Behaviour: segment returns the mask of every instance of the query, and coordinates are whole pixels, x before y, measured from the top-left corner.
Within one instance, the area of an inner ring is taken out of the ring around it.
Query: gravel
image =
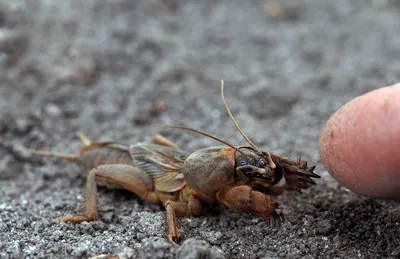
[[[268,2],[263,1],[167,0],[136,1],[126,0],[107,1],[103,0],[33,1],[13,0],[0,3],[0,258],[86,258],[103,254],[127,258],[398,258],[400,254],[400,203],[365,198],[352,193],[333,180],[322,166],[318,153],[318,137],[321,128],[332,113],[349,100],[368,91],[399,81],[400,73],[399,1],[351,0],[326,1],[310,0]],[[258,218],[236,213],[221,206],[209,209],[202,216],[177,219],[181,238],[172,247],[167,243],[164,211],[160,206],[146,203],[130,192],[98,188],[99,217],[97,221],[74,224],[60,223],[57,219],[65,215],[79,213],[82,208],[82,189],[84,182],[78,167],[61,161],[30,156],[22,151],[24,147],[45,148],[61,152],[74,152],[80,145],[73,132],[80,130],[96,141],[114,140],[123,143],[150,142],[153,134],[161,133],[185,150],[192,151],[217,144],[212,140],[187,132],[162,128],[163,124],[181,124],[211,133],[237,145],[245,143],[227,116],[219,95],[219,81],[225,79],[225,95],[235,117],[248,136],[263,149],[296,158],[300,156],[317,166],[316,172],[322,176],[317,185],[301,194],[286,193],[277,198],[287,220],[280,228]]]

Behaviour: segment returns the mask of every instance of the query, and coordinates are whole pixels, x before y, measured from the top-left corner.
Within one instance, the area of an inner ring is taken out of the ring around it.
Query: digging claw
[[[285,221],[284,215],[283,214],[279,208],[279,204],[277,203],[275,203],[274,205],[274,209],[270,214],[271,218],[271,223],[275,226],[281,226]]]
[[[281,226],[285,221],[284,217],[282,213],[279,213],[275,211],[271,213],[272,218],[271,223],[275,226]]]

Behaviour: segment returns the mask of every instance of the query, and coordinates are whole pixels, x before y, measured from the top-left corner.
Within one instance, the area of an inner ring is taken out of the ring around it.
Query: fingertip
[[[375,198],[394,199],[400,200],[400,83],[392,86],[381,88],[358,97],[349,102],[332,115],[325,125],[321,132],[319,140],[319,149],[321,160],[330,174],[347,188],[359,194]]]

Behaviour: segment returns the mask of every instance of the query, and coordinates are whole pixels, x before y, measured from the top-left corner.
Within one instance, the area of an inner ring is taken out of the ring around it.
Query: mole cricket
[[[84,208],[82,214],[62,217],[60,221],[76,223],[95,220],[98,214],[96,194],[98,185],[110,188],[121,188],[132,192],[141,198],[150,202],[162,204],[166,211],[167,237],[170,244],[179,237],[178,229],[176,223],[176,217],[201,215],[203,207],[215,202],[219,202],[237,211],[250,214],[268,220],[275,220],[279,222],[284,219],[282,214],[277,212],[278,204],[270,197],[282,194],[284,190],[294,190],[300,192],[316,183],[310,178],[321,178],[314,172],[315,166],[308,167],[306,162],[292,159],[261,150],[245,135],[234,118],[224,98],[224,85],[221,79],[221,96],[226,109],[230,117],[237,129],[250,146],[235,146],[223,140],[200,131],[182,126],[164,126],[188,130],[211,138],[225,145],[221,147],[210,147],[201,149],[192,153],[188,153],[180,149],[169,140],[160,135],[156,135],[153,139],[154,144],[143,144],[121,145],[114,142],[93,142],[81,133],[76,133],[83,144],[75,154],[63,154],[39,150],[27,149],[33,154],[58,158],[74,162],[83,167],[86,183],[84,187]]]

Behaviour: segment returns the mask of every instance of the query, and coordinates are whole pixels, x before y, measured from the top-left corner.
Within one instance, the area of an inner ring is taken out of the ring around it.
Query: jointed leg
[[[191,196],[188,202],[184,202],[174,201],[169,200],[165,202],[166,216],[167,225],[168,229],[168,239],[169,243],[172,243],[174,238],[175,239],[179,237],[179,233],[176,224],[176,217],[186,216],[199,215],[201,210],[201,202],[195,196]]]
[[[86,183],[84,189],[84,211],[81,215],[73,216],[66,216],[62,218],[61,217],[61,221],[66,222],[70,221],[76,223],[84,221],[90,221],[94,220],[97,216],[97,201],[96,197],[97,187],[95,180],[96,175],[96,169],[92,169],[89,173],[86,179]]]
[[[61,221],[70,221],[76,223],[84,221],[91,221],[95,219],[98,213],[97,208],[97,201],[96,196],[97,188],[96,181],[100,181],[110,186],[117,186],[135,193],[143,199],[153,202],[159,202],[158,195],[153,190],[153,185],[152,180],[149,175],[148,175],[141,170],[131,165],[119,164],[113,164],[109,165],[103,165],[93,169],[89,172],[84,189],[84,211],[81,215],[73,216],[67,216],[62,218]]]
[[[217,193],[217,198],[223,203],[227,206],[231,208],[241,212],[250,213],[256,216],[260,216],[266,220],[276,219],[281,221],[281,216],[276,212],[277,204],[271,199],[261,192],[255,191],[250,187],[245,185],[240,185],[227,190],[223,190]]]

